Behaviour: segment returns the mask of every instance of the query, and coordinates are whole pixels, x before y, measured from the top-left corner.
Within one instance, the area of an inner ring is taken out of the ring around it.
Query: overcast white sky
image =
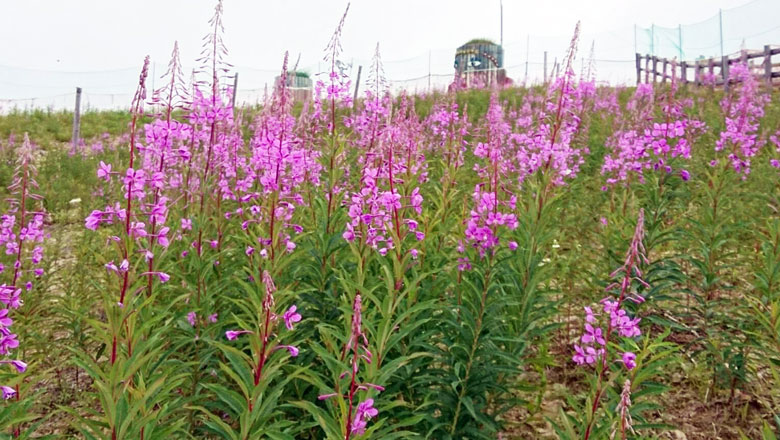
[[[15,0],[0,0],[0,76],[5,67],[77,72],[138,67],[146,53],[160,66],[166,63],[174,41],[178,39],[184,64],[191,66],[199,51],[201,38],[208,30],[207,22],[214,10],[215,0]],[[346,59],[356,59],[355,64],[367,63],[379,41],[383,59],[389,61],[413,59],[416,64],[427,64],[427,53],[433,51],[434,70],[451,71],[452,53],[457,46],[474,37],[499,38],[499,0],[353,0],[344,29],[343,44]],[[672,27],[711,18],[721,8],[727,9],[746,4],[748,0],[560,0],[551,1],[504,0],[504,41],[508,47],[520,47],[525,55],[526,40],[530,34],[532,59],[540,58],[545,45],[557,45],[548,49],[554,53],[570,36],[577,20],[582,20],[583,34],[614,32],[614,43],[621,45],[620,54],[596,50],[596,55],[633,59],[633,25],[646,26],[653,24]],[[278,70],[284,50],[289,50],[293,59],[300,53],[302,67],[315,68],[348,1],[322,0],[272,1],[268,0],[224,0],[225,40],[229,50],[229,60],[238,67]],[[401,64],[391,75],[418,75]],[[0,78],[6,85],[21,82],[16,76],[11,80]],[[523,63],[522,59],[506,59],[506,65]],[[0,96],[9,94],[7,87],[1,87]],[[591,42],[582,41],[583,50],[587,51]]]
[[[122,68],[137,65],[146,53],[161,62],[167,58],[174,40],[179,40],[184,60],[194,60],[215,3],[211,0],[84,0],[74,1],[52,0],[4,1],[0,2],[0,39],[3,43],[1,64],[29,68],[78,71]],[[413,57],[433,49],[452,49],[472,37],[499,38],[499,0],[353,0],[347,20],[343,44],[346,53],[369,59],[376,43],[380,42],[384,59],[391,60]],[[347,1],[319,0],[273,1],[265,0],[224,0],[226,40],[233,64],[263,68],[276,68],[284,50],[301,54],[303,66],[316,63],[346,5]],[[718,8],[729,8],[743,4],[746,0],[567,0],[548,1],[504,0],[504,42],[525,42],[527,35],[569,36],[577,19],[581,20],[584,33],[653,24],[670,26],[700,21],[718,13]]]

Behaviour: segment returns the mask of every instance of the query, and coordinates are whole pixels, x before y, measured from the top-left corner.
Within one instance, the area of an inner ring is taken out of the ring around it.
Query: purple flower
[[[581,339],[582,343],[589,344],[595,341],[601,345],[607,345],[603,337],[603,333],[602,328],[598,327],[594,327],[589,323],[585,323],[585,334],[582,335]]]
[[[7,309],[4,309],[0,310],[0,329],[9,327],[13,324],[13,320],[9,317],[8,318],[9,310]]]
[[[228,340],[235,340],[239,335],[247,333],[251,333],[251,331],[243,330],[236,331],[232,330],[230,330],[225,332],[225,335]]]
[[[355,417],[352,423],[351,430],[351,434],[362,435],[365,431],[367,421],[378,415],[378,410],[373,407],[374,400],[369,398],[369,399],[359,403],[356,412]]]
[[[3,361],[0,361],[0,363],[10,364],[16,368],[19,373],[23,373],[25,372],[27,368],[27,364],[24,362],[20,360],[7,360]]]
[[[635,353],[630,352],[625,352],[622,356],[622,361],[628,370],[630,370],[637,366],[635,361],[636,357]]]
[[[275,348],[275,350],[284,349],[288,350],[289,353],[291,357],[297,357],[299,353],[299,349],[297,347],[289,345],[280,345]]]
[[[1,332],[0,339],[0,355],[4,355],[10,353],[11,349],[19,347],[19,342],[17,339],[17,335],[13,333],[5,333],[9,330],[5,329],[5,331]]]
[[[196,324],[197,315],[196,312],[192,311],[187,314],[187,320],[190,324],[190,325],[194,327]]]
[[[208,317],[209,322],[214,323],[218,322],[217,321],[218,315],[216,312]]]
[[[581,365],[587,364],[592,365],[600,355],[603,349],[597,350],[590,346],[586,346],[584,349],[578,345],[574,344],[575,353],[572,358],[572,359],[576,364]]]
[[[0,386],[0,390],[2,390],[2,397],[5,401],[6,400],[13,398],[16,394],[16,390],[14,388],[6,386]]]
[[[98,210],[93,210],[90,214],[85,221],[85,227],[93,231],[97,229],[103,219],[103,212]]]
[[[107,164],[102,161],[100,161],[99,167],[97,173],[98,178],[106,181],[107,183],[110,179],[111,171],[111,165]]]
[[[683,169],[681,170],[680,171],[680,175],[683,180],[684,181],[688,181],[690,178],[690,174],[687,170]]]
[[[591,307],[584,307],[584,309],[586,313],[586,322],[589,323],[595,323],[596,319],[594,315]]]
[[[285,324],[288,330],[293,330],[293,324],[301,321],[302,317],[300,314],[296,313],[297,307],[296,305],[292,305],[284,314],[283,317]]]

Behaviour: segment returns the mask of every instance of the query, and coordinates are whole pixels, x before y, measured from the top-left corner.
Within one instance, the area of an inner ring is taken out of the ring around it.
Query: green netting
[[[675,58],[691,61],[701,58],[717,57],[738,52],[742,49],[760,50],[767,44],[780,44],[780,23],[777,19],[780,15],[780,0],[754,0],[742,6],[724,10],[710,18],[701,22],[673,27],[652,26],[648,28],[637,27],[636,49],[640,53],[645,53],[666,58]]]

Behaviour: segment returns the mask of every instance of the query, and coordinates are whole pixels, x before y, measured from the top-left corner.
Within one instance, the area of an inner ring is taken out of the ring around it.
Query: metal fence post
[[[362,65],[359,65],[355,86],[353,102],[353,107],[357,101],[359,88],[360,81],[362,70]],[[380,97],[376,97],[377,99]]]
[[[636,83],[640,85],[641,79],[641,56],[638,52],[635,55],[635,59],[636,77],[637,75]]]
[[[235,71],[233,88],[232,95],[232,107],[235,111],[236,98],[237,92],[238,79],[239,73]],[[281,80],[286,81],[286,78]]]

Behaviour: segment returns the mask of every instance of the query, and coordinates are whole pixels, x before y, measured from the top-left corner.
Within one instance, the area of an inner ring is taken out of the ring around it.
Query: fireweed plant
[[[667,90],[660,90],[657,103],[653,84],[640,84],[626,106],[626,111],[621,113],[616,122],[618,127],[606,142],[611,153],[605,156],[601,171],[606,177],[605,191],[611,186],[620,183],[625,186],[634,181],[645,184],[645,170],[652,170],[668,174],[677,173],[685,181],[690,180],[690,172],[686,169],[683,161],[691,159],[691,147],[705,131],[704,123],[687,115],[684,110],[692,104],[689,100],[679,100],[677,81],[674,76]],[[624,216],[628,201],[624,194],[621,211]],[[655,114],[656,104],[660,109],[659,115]],[[677,69],[673,62],[672,73]],[[663,179],[658,184],[663,185]]]
[[[495,93],[491,95],[486,116],[478,131],[482,140],[472,143],[474,186],[470,203],[462,214],[464,231],[454,246],[459,255],[456,268],[458,276],[447,289],[452,291],[443,337],[445,349],[436,352],[446,366],[431,379],[439,387],[436,410],[439,415],[431,420],[433,435],[449,438],[492,438],[501,426],[501,417],[506,410],[519,403],[509,390],[519,379],[516,373],[524,368],[543,368],[546,354],[543,343],[538,351],[531,348],[534,342],[543,341],[554,326],[549,320],[552,311],[545,286],[554,275],[542,266],[551,238],[547,229],[561,199],[557,190],[575,177],[588,148],[576,145],[575,140],[579,125],[582,100],[577,99],[577,86],[571,65],[576,49],[578,33],[577,27],[562,76],[554,80],[525,112],[509,120]],[[538,382],[528,387],[543,394],[543,387]]]
[[[361,361],[367,364],[371,364],[373,360],[373,355],[369,349],[368,340],[363,328],[362,319],[362,306],[360,293],[354,299],[352,314],[351,328],[348,340],[343,350],[343,357],[347,359],[350,369],[342,373],[338,379],[345,379],[345,384],[336,388],[338,390],[344,389],[344,396],[338,392],[320,395],[318,400],[338,399],[341,412],[346,408],[346,413],[341,416],[343,428],[335,438],[343,437],[348,440],[365,434],[369,420],[377,416],[379,412],[374,406],[374,399],[367,397],[360,401],[359,394],[370,395],[372,391],[378,392],[385,391],[383,386],[367,382],[361,383],[359,377]],[[326,429],[334,427],[326,425]]]
[[[97,386],[101,412],[93,411],[92,417],[83,420],[78,429],[84,435],[112,438],[155,438],[176,432],[182,422],[165,423],[177,399],[171,394],[183,377],[164,368],[170,348],[162,339],[167,320],[167,307],[153,307],[160,291],[153,286],[167,283],[171,276],[152,265],[155,255],[164,254],[170,242],[169,235],[170,228],[166,226],[169,199],[159,192],[166,187],[165,174],[158,170],[165,165],[164,155],[174,137],[171,120],[163,128],[147,126],[146,146],[141,140],[138,125],[143,114],[149,61],[148,56],[144,61],[137,90],[133,101],[126,169],[114,170],[112,165],[101,161],[96,174],[110,189],[104,193],[109,197],[116,196],[116,201],[110,201],[103,210],[93,210],[85,221],[86,228],[99,233],[106,244],[116,249],[115,256],[104,263],[106,277],[103,304],[106,322],[92,321],[94,331],[104,339],[103,347],[97,356],[83,352],[78,353],[77,364],[87,372]]]
[[[0,424],[8,426],[13,437],[19,437],[22,433],[21,423],[31,419],[29,413],[31,400],[27,398],[28,386],[24,381],[28,365],[23,359],[25,351],[24,340],[17,335],[14,323],[18,309],[24,305],[25,297],[36,293],[34,289],[37,279],[44,275],[42,264],[44,253],[43,243],[48,234],[44,231],[44,221],[47,215],[43,209],[37,181],[36,148],[25,132],[21,145],[15,148],[16,160],[4,214],[0,218],[0,245],[4,249],[0,275],[0,301],[3,305],[0,314],[0,361],[5,371],[0,374],[2,398],[17,403],[0,411]]]
[[[637,304],[643,303],[645,298],[631,289],[634,282],[649,287],[642,278],[641,264],[649,264],[643,243],[644,233],[644,213],[641,209],[636,223],[636,228],[623,265],[610,275],[614,278],[619,276],[618,281],[608,286],[607,290],[618,290],[616,297],[608,296],[601,300],[595,311],[590,307],[585,307],[585,318],[584,331],[578,344],[574,344],[573,362],[582,366],[595,366],[597,378],[590,413],[583,438],[590,438],[598,409],[604,394],[606,376],[610,371],[610,363],[617,361],[622,363],[626,369],[630,371],[637,367],[636,361],[637,357],[636,353],[627,350],[620,353],[610,352],[610,337],[637,338],[643,334],[638,325],[641,319],[630,313],[623,307],[625,302],[631,301]],[[620,426],[621,438],[625,438],[627,429],[632,430],[631,419],[625,412],[631,409],[627,407],[630,397],[631,381],[627,378],[624,385],[626,397],[621,399],[623,406],[620,416]]]
[[[680,421],[676,405],[693,395],[698,409],[729,416],[749,437],[771,437],[777,405],[778,240],[775,151],[760,147],[776,132],[777,104],[768,100],[746,68],[735,66],[720,109],[708,94],[675,82],[626,88],[596,86],[592,60],[575,76],[576,35],[557,75],[534,87],[502,88],[464,78],[447,93],[391,94],[377,45],[363,93],[354,102],[340,41],[348,22],[343,14],[326,49],[326,66],[310,101],[299,102],[290,89],[297,68],[280,56],[280,76],[259,107],[232,108],[221,4],[217,3],[196,72],[184,75],[176,43],[166,72],[149,91],[151,69],[144,65],[130,113],[117,112],[97,131],[91,122],[110,115],[84,114],[85,142],[74,147],[40,142],[40,155],[22,140],[23,126],[40,133],[34,121],[56,116],[11,114],[0,118],[0,128],[21,134],[0,144],[0,178],[7,186],[0,238],[6,250],[0,277],[0,386],[4,393],[0,417],[3,432],[21,438],[47,435],[107,439],[197,438],[272,439],[449,438],[495,439],[516,431],[521,438],[537,438],[549,426],[564,439],[658,437]],[[684,421],[709,438],[737,432],[734,426],[713,426],[705,416]],[[54,241],[40,231],[51,221]],[[68,139],[67,129],[45,136]]]
[[[730,267],[747,263],[738,257],[741,244],[738,238],[750,223],[749,219],[737,215],[733,212],[735,199],[752,196],[743,189],[752,169],[752,160],[767,142],[758,130],[770,97],[760,89],[758,81],[745,64],[736,64],[730,71],[730,81],[734,84],[720,102],[725,123],[714,143],[715,159],[710,160],[706,178],[705,197],[700,202],[700,214],[697,220],[691,220],[688,235],[699,244],[690,257],[689,283],[692,287],[691,292],[695,305],[691,310],[694,319],[708,322],[698,353],[711,375],[705,398],[716,398],[719,389],[729,389],[728,403],[733,403],[736,390],[747,385],[751,367],[751,338],[755,321],[747,303],[733,304],[733,292],[739,281],[728,274]]]

